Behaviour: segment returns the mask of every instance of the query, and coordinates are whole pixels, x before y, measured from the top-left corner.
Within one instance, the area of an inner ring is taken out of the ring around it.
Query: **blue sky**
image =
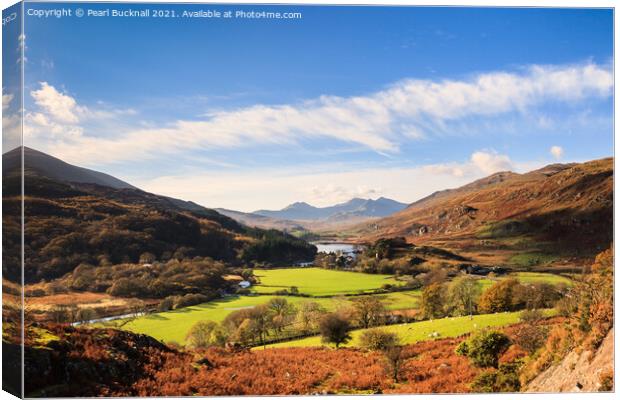
[[[264,10],[302,13],[302,19],[288,20],[215,19],[59,18],[26,17],[26,145],[45,151],[69,162],[107,172],[150,191],[196,201],[204,205],[249,211],[264,208],[280,208],[295,200],[324,205],[354,197],[390,197],[409,203],[435,190],[457,186],[504,168],[522,172],[553,162],[581,161],[613,155],[612,11],[602,10],[363,7],[230,6],[162,5],[149,8],[184,10]],[[141,8],[145,5],[86,5],[82,8]],[[42,9],[59,6],[30,3],[28,7]]]

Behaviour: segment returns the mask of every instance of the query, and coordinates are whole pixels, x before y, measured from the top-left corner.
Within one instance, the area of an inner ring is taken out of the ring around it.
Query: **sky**
[[[524,172],[555,162],[585,161],[613,155],[613,11],[596,9],[286,6],[126,5],[66,4],[64,8],[92,10],[165,9],[177,13],[201,10],[299,12],[302,19],[74,17],[51,18],[25,17],[25,145],[48,153],[74,164],[109,173],[145,190],[196,202],[205,206],[239,210],[278,209],[298,200],[322,207],[358,197],[368,198],[387,197],[410,203],[437,190],[456,187],[501,170]],[[3,87],[3,110],[13,110],[15,95]],[[58,4],[26,4],[34,10],[59,8]]]

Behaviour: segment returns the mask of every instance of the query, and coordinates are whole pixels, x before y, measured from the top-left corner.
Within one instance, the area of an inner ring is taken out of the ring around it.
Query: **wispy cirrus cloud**
[[[98,164],[139,159],[154,159],[163,154],[176,154],[190,150],[232,148],[273,144],[283,145],[297,143],[301,140],[325,139],[361,146],[382,154],[397,154],[404,143],[430,137],[438,130],[445,130],[445,124],[463,119],[496,117],[511,112],[527,114],[532,108],[549,103],[575,103],[594,98],[609,98],[613,89],[613,75],[610,67],[589,63],[574,65],[546,66],[534,65],[515,72],[500,71],[480,74],[461,80],[430,80],[408,79],[397,82],[383,90],[363,96],[323,96],[294,104],[268,105],[259,104],[238,109],[214,111],[197,120],[176,120],[155,128],[145,128],[139,124],[112,135],[94,135],[89,130],[89,123],[101,123],[106,119],[123,117],[119,111],[97,111],[91,106],[80,105],[75,98],[44,82],[30,93],[36,109],[27,114],[27,131],[39,147],[69,161],[81,164],[92,164],[92,160],[97,160]]]

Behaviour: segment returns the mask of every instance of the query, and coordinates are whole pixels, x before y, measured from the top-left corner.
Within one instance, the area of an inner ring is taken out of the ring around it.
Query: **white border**
[[[547,0],[494,0],[472,0],[468,1],[450,0],[441,1],[425,0],[358,0],[316,0],[272,1],[248,0],[238,1],[230,0],[206,1],[153,0],[134,0],[122,2],[131,3],[193,3],[216,4],[270,4],[327,5],[360,5],[383,6],[444,6],[517,7],[549,7],[572,8],[615,8],[616,2],[609,0],[563,0],[559,1]],[[428,395],[382,395],[381,399],[398,400],[411,396],[417,400],[446,399],[480,399],[497,398],[509,400],[514,399],[560,399],[564,400],[583,399],[615,399],[615,394],[599,393],[578,393],[544,394],[520,393],[518,394],[496,394],[444,395],[440,394]],[[617,15],[614,9],[614,53],[618,42]],[[250,399],[278,399],[284,397],[268,396],[227,397],[229,398]],[[615,212],[615,200],[614,202],[614,237],[617,237],[620,229],[618,225],[619,218]],[[618,316],[618,280],[616,280],[614,292],[615,302],[615,315]],[[0,0],[0,4],[3,9],[18,2],[10,0]],[[332,398],[367,399],[367,396],[326,396]],[[618,368],[614,370],[616,391],[620,382]],[[5,392],[0,392],[0,400],[16,398]],[[102,1],[87,0],[85,1],[66,1],[66,3],[97,3]],[[616,138],[618,120],[614,119],[614,139]],[[296,399],[310,399],[312,396],[290,396]],[[618,103],[614,101],[614,115],[618,115]],[[614,140],[614,152],[618,154],[618,141]],[[618,183],[614,178],[614,193],[617,193]],[[615,338],[615,349],[619,348],[618,334]],[[618,74],[618,66],[614,61],[614,74]],[[167,399],[163,397],[152,397],[148,399]],[[31,2],[46,2],[38,0],[27,0]],[[614,100],[617,92],[614,86]],[[222,397],[212,397],[217,400]]]

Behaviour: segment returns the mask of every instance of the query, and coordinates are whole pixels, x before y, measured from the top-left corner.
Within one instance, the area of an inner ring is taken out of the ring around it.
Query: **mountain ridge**
[[[362,217],[383,217],[404,209],[408,205],[382,196],[375,200],[371,199],[353,198],[345,202],[325,207],[316,207],[304,202],[296,202],[291,204],[280,210],[256,210],[252,214],[278,219],[307,221],[318,220],[328,220],[331,218],[343,219],[349,216]]]
[[[406,208],[394,214],[351,229],[359,242],[371,243],[380,238],[393,237],[405,237],[410,243],[427,243],[462,251],[483,254],[493,249],[517,257],[515,263],[527,266],[529,262],[526,256],[532,255],[532,264],[541,257],[560,255],[567,259],[574,257],[592,258],[613,240],[613,233],[608,222],[613,218],[613,157],[583,163],[553,164],[525,173],[499,172],[457,188],[436,192],[411,204]],[[484,261],[497,262],[490,258]]]
[[[28,147],[23,147],[24,160],[24,168],[26,173],[29,170],[39,173],[56,180],[68,182],[97,184],[118,189],[125,188],[138,189],[130,184],[108,174],[70,164],[50,155]],[[4,175],[20,167],[21,161],[21,148],[19,147],[2,154],[3,172]]]

